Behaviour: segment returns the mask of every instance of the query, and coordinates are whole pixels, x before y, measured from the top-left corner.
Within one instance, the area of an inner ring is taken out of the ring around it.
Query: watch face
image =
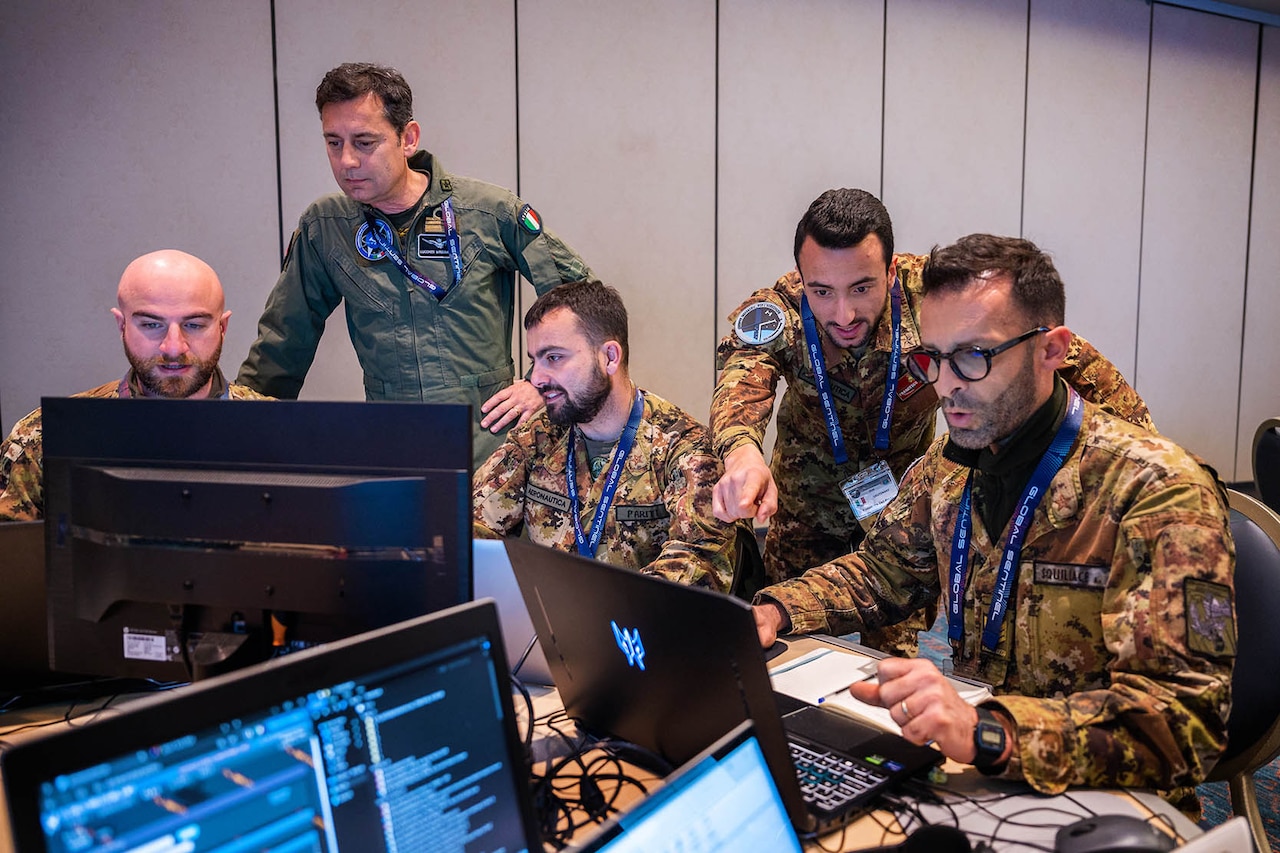
[[[1002,752],[1004,747],[1004,734],[1003,727],[997,723],[993,724],[986,721],[981,721],[978,726],[979,748],[985,751],[991,751]]]

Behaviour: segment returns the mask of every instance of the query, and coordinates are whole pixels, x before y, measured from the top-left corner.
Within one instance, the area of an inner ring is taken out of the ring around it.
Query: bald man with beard
[[[229,318],[221,284],[214,270],[201,259],[177,250],[161,250],[144,255],[131,262],[122,273],[117,292],[117,307],[112,309],[130,367],[123,377],[74,396],[109,398],[152,397],[174,399],[270,399],[247,387],[228,383],[218,366]],[[43,517],[42,430],[41,412],[39,408],[18,422],[0,448],[0,521],[36,520]]]

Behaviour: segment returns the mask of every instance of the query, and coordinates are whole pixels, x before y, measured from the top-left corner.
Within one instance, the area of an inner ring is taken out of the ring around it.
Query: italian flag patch
[[[521,210],[518,219],[520,224],[530,233],[534,235],[540,234],[542,230],[542,223],[539,215],[530,205],[525,204]]]

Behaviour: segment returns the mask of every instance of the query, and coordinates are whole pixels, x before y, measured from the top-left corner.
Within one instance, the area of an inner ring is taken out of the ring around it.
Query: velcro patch
[[[1230,588],[1224,585],[1196,578],[1189,578],[1184,581],[1185,605],[1188,649],[1212,657],[1232,657],[1236,655],[1236,633]]]
[[[1034,567],[1034,583],[1100,590],[1105,588],[1110,572],[1110,566],[1094,566],[1071,564],[1035,562]]]
[[[908,373],[905,370],[897,385],[897,396],[899,400],[905,401],[926,385]]]
[[[449,259],[448,239],[442,234],[432,234],[422,233],[417,236],[417,258],[422,259]]]
[[[769,300],[762,300],[749,305],[740,312],[734,322],[734,332],[739,341],[749,346],[761,346],[774,340],[783,332],[785,325],[785,312],[781,307]]]
[[[633,505],[625,506],[619,505],[615,507],[615,519],[620,522],[642,522],[669,518],[670,514],[663,503],[649,505]]]
[[[850,403],[856,399],[858,395],[854,388],[844,383],[832,379],[828,375],[828,381],[832,396],[844,403]],[[805,382],[816,389],[816,381],[812,370],[806,366],[797,371],[797,378]]]
[[[550,508],[564,512],[570,512],[570,502],[569,497],[543,489],[532,484],[526,484],[525,494],[527,498]]]
[[[525,229],[529,233],[536,236],[542,232],[542,224],[540,216],[530,205],[525,204],[520,211],[518,215],[518,221]]]

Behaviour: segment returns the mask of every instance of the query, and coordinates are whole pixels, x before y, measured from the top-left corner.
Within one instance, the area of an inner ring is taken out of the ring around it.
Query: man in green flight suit
[[[422,129],[413,118],[412,91],[395,69],[364,63],[348,63],[329,71],[317,87],[316,100],[332,172],[342,192],[316,200],[303,214],[259,324],[259,334],[239,372],[238,382],[275,397],[297,398],[329,315],[344,302],[349,334],[362,368],[367,399],[471,404],[476,415],[473,458],[477,467],[499,445],[503,428],[528,419],[542,404],[536,388],[514,376],[511,342],[518,272],[541,294],[563,282],[589,278],[590,270],[575,252],[548,230],[532,207],[502,187],[447,173],[433,154],[417,150]]]

